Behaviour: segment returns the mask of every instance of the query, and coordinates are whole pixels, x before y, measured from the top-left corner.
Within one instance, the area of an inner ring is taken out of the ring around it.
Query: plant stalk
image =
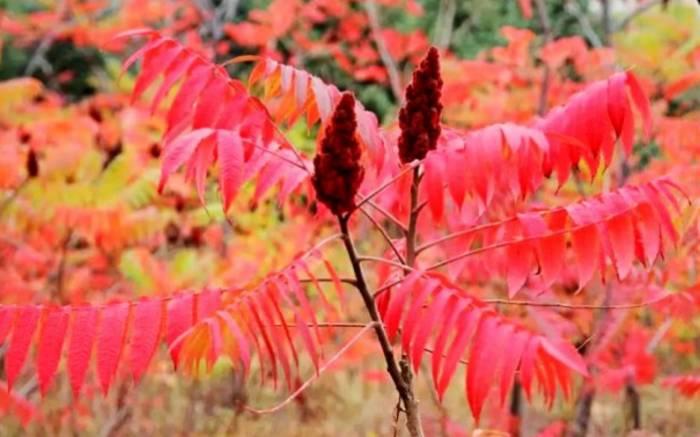
[[[408,226],[406,233],[406,264],[410,267],[414,266],[417,253],[416,248],[416,236],[418,216],[420,211],[418,204],[418,192],[420,181],[419,167],[415,167],[413,172],[413,176],[410,193],[410,214]]]
[[[421,178],[420,171],[420,166],[416,166],[413,170],[412,181],[410,192],[410,213],[408,227],[406,234],[406,265],[409,267],[403,270],[407,276],[414,268],[417,254],[416,249],[417,246],[416,237],[418,217],[421,210],[419,203],[419,186]],[[402,374],[410,392],[413,392],[412,387],[413,373],[409,361],[405,355],[401,357],[400,364]],[[418,402],[413,398],[413,406],[406,405],[407,417],[410,422],[409,413],[411,407],[421,435],[423,433],[420,422],[418,407]]]
[[[357,288],[360,293],[371,320],[375,322],[374,329],[385,359],[388,371],[406,411],[407,423],[407,428],[411,437],[423,437],[423,433],[418,412],[418,403],[413,393],[410,382],[399,367],[395,359],[392,347],[380,318],[374,299],[368,288],[358,255],[348,229],[348,216],[338,216],[340,226],[344,244],[355,275]]]

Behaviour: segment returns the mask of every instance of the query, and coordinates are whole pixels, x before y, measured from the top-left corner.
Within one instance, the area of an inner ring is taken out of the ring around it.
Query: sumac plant
[[[355,97],[302,70],[263,57],[247,56],[232,61],[254,63],[246,83],[230,78],[226,70],[176,40],[151,30],[134,30],[120,37],[147,39],[124,63],[125,70],[140,59],[142,64],[133,89],[134,102],[147,97],[154,112],[166,102],[159,191],[166,190],[170,178],[182,169],[204,201],[209,176],[216,176],[225,214],[242,190],[251,189],[256,203],[276,189],[278,204],[305,218],[321,237],[307,246],[287,267],[267,274],[256,284],[240,288],[213,288],[111,304],[74,306],[24,305],[0,307],[0,339],[9,338],[4,366],[9,387],[17,380],[33,341],[37,341],[36,366],[40,391],[47,392],[64,351],[72,390],[77,397],[94,354],[99,384],[107,392],[123,364],[136,381],[145,373],[158,345],[165,341],[177,368],[195,373],[227,355],[238,373],[274,383],[283,378],[293,398],[309,384],[299,384],[301,363],[310,361],[318,375],[341,355],[323,358],[328,329],[352,325],[360,329],[353,341],[372,330],[400,403],[411,436],[423,435],[414,379],[429,378],[440,401],[463,365],[465,397],[477,422],[488,398],[502,405],[518,386],[528,399],[539,393],[551,407],[559,390],[569,397],[577,380],[589,378],[587,362],[562,329],[545,329],[526,316],[505,309],[567,306],[555,300],[585,289],[588,294],[617,289],[614,284],[642,287],[654,281],[655,264],[682,241],[676,220],[687,203],[682,189],[669,178],[649,178],[636,185],[611,176],[632,152],[638,129],[649,137],[653,122],[647,97],[632,72],[620,72],[585,87],[561,106],[525,125],[503,123],[465,132],[442,124],[440,55],[430,48],[407,87],[396,125],[385,128]],[[283,135],[283,128],[303,121],[310,130],[318,128],[317,148],[313,156],[296,147]],[[603,192],[586,195],[586,181],[606,178]],[[576,188],[581,200],[562,202],[556,194]],[[357,243],[359,232],[383,243],[384,248]]]

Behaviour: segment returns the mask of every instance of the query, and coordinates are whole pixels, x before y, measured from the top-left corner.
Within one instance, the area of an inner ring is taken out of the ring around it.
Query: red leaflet
[[[272,317],[274,321],[276,316],[279,321],[276,326],[281,325],[284,334],[286,338],[285,342],[288,346],[292,354],[297,370],[299,366],[299,359],[290,330],[285,317],[279,303],[275,292],[278,290],[285,300],[284,303],[288,304],[292,302],[284,292],[277,288],[274,284],[270,284],[269,290],[265,294],[268,305],[273,310]],[[295,319],[302,320],[297,311],[295,313]]]
[[[325,121],[331,111],[334,104],[330,95],[329,89],[318,77],[311,77],[311,88],[313,91],[318,113],[320,117],[321,121]]]
[[[636,77],[633,73],[629,71],[625,73],[626,77],[626,82],[629,87],[632,98],[635,104],[642,114],[644,133],[646,138],[649,139],[651,135],[652,123],[652,119],[650,105],[648,97],[645,94]]]
[[[448,188],[453,200],[456,205],[463,205],[467,189],[467,185],[468,177],[466,169],[467,169],[467,164],[464,151],[451,154],[450,158],[446,160],[446,173]]]
[[[642,203],[635,209],[635,214],[637,218],[636,223],[636,227],[639,237],[638,241],[641,247],[645,264],[648,268],[652,265],[656,259],[660,251],[661,228],[651,205],[647,203]]]
[[[148,299],[138,301],[132,310],[133,314],[129,352],[130,368],[133,379],[138,382],[146,371],[160,340],[162,330],[164,323],[164,314],[163,301],[159,299]]]
[[[163,43],[145,53],[144,52],[143,72],[138,78],[134,86],[132,94],[132,103],[138,99],[141,95],[163,71],[167,71],[167,69],[180,53],[183,49],[173,40],[169,39],[165,39]]]
[[[130,68],[132,64],[149,52],[155,50],[160,46],[164,44],[170,40],[160,37],[155,37],[150,39],[148,43],[147,43],[127,58],[122,65],[120,73],[120,76]],[[128,37],[131,35],[124,34],[124,37]],[[156,34],[152,31],[149,31],[150,34]],[[133,36],[137,36],[137,34]]]
[[[213,129],[200,129],[181,136],[166,146],[164,151],[163,162],[158,190],[161,193],[170,175],[176,171],[180,167],[191,158],[198,145],[207,138],[214,134]]]
[[[542,339],[540,342],[542,349],[553,358],[560,363],[566,366],[584,376],[588,376],[588,372],[586,364],[576,349],[570,344],[560,340]]]
[[[404,308],[404,303],[410,293],[410,290],[423,273],[414,271],[402,282],[395,294],[392,294],[391,299],[385,314],[382,314],[387,336],[391,340],[394,338],[398,330]]]
[[[228,93],[233,91],[229,86],[228,80],[225,77],[214,74],[201,93],[199,97],[192,121],[192,129],[211,127],[215,126],[223,107],[221,102],[229,99]]]
[[[69,320],[69,314],[64,307],[53,307],[45,310],[41,325],[41,329],[36,354],[36,369],[39,386],[42,396],[45,396],[52,382],[58,367]]]
[[[436,223],[442,218],[444,207],[444,179],[445,167],[442,160],[434,154],[429,154],[424,161],[425,169],[424,187],[425,187],[427,201],[432,214],[433,219]],[[458,187],[454,189],[458,191],[462,189]]]
[[[217,315],[224,323],[224,324],[235,341],[235,344],[238,357],[240,359],[243,366],[243,371],[245,375],[249,372],[251,359],[251,354],[248,342],[238,324],[227,311],[218,311]]]
[[[623,129],[624,119],[627,113],[626,108],[629,104],[625,95],[626,75],[622,74],[616,74],[609,78],[607,84],[607,103],[608,115],[618,137],[621,135]]]
[[[405,318],[404,326],[405,332],[402,333],[402,347],[405,352],[409,352],[411,343],[415,330],[419,327],[418,322],[419,316],[423,311],[423,307],[427,299],[439,285],[436,281],[423,281],[420,287],[416,287],[417,291],[414,289],[409,309]]]
[[[556,392],[556,382],[554,373],[550,368],[547,360],[542,358],[538,350],[538,358],[540,359],[535,362],[535,371],[539,385],[540,391],[543,396],[545,405],[550,410],[552,406]]]
[[[174,343],[180,336],[192,326],[194,317],[193,294],[183,294],[174,297],[170,302],[167,309],[166,341],[170,351],[173,362],[176,368],[178,364],[178,357],[182,342]]]
[[[0,306],[0,344],[4,342],[7,336],[10,332],[14,324],[16,312],[16,307],[12,306]]]
[[[278,357],[289,389],[292,390],[292,382],[293,382],[290,363],[285,346],[286,342],[293,348],[283,337],[283,329],[277,325],[283,322],[276,320],[270,307],[270,298],[262,293],[257,295],[253,298],[257,304],[258,312],[270,335],[276,356]],[[288,334],[288,329],[284,323],[285,332]]]
[[[295,322],[303,343],[307,351],[310,355],[318,376],[319,372],[319,354],[315,345],[309,329],[308,328],[304,320],[297,314],[295,316]]]
[[[319,342],[321,338],[317,320],[314,309],[312,307],[294,271],[294,267],[290,269],[286,269],[283,273],[288,285],[294,293],[299,305],[304,318],[313,325],[316,337]]]
[[[325,311],[326,320],[339,320],[339,314],[338,309],[331,304],[321,286],[317,278],[309,267],[304,258],[300,258],[297,262],[297,264],[313,283],[316,293],[320,299]],[[334,281],[338,279],[337,277],[331,279]]]
[[[232,201],[243,182],[242,172],[244,163],[243,149],[241,138],[235,133],[220,131],[217,138],[218,144],[217,152],[220,163],[219,183],[224,204],[224,211],[227,211]]]
[[[287,164],[279,159],[274,159],[268,156],[260,160],[261,165],[254,195],[254,201],[256,202],[265,194],[277,183],[278,183],[283,176],[283,167]]]
[[[256,325],[251,324],[251,330],[254,336],[256,332],[261,332],[266,349],[272,365],[271,371],[273,380],[273,387],[277,388],[277,378],[278,374],[277,367],[277,356],[270,340],[270,337],[268,333],[268,329],[275,329],[267,325],[267,329],[261,318],[259,309],[257,307],[255,300],[251,299],[246,299],[246,303]],[[264,373],[261,379],[264,379]]]
[[[476,329],[477,331],[482,323],[488,323],[488,318],[482,317],[484,313],[478,309],[467,307],[458,317],[454,340],[448,348],[441,374],[436,386],[439,399],[443,398],[446,389],[455,372],[460,359],[465,355],[467,345]]]
[[[652,183],[643,185],[640,187],[646,197],[646,199],[651,205],[656,213],[662,229],[662,235],[664,234],[671,239],[673,244],[677,243],[679,236],[672,222],[669,212],[661,199],[653,181]]]
[[[218,289],[206,289],[201,292],[194,295],[196,314],[194,322],[205,319],[221,308],[221,291]]]
[[[541,339],[533,336],[529,340],[522,354],[520,368],[520,377],[522,384],[522,386],[528,400],[531,399],[532,387],[532,383],[534,375],[537,353]]]
[[[467,398],[474,417],[478,423],[484,402],[490,391],[495,385],[503,363],[501,358],[505,358],[502,349],[510,347],[514,326],[510,324],[499,324],[498,318],[486,316],[475,333],[470,354],[471,359],[467,368],[466,381]]]
[[[533,252],[531,243],[528,241],[517,241],[522,238],[518,234],[519,222],[512,221],[507,223],[504,237],[507,241],[514,240],[514,243],[507,246],[506,251],[506,270],[508,290],[511,298],[523,287],[531,270],[534,263],[532,259]]]
[[[98,317],[98,312],[95,307],[87,306],[73,308],[72,313],[71,333],[69,345],[67,362],[70,382],[74,398],[76,399],[79,395],[91,357]]]
[[[26,360],[26,357],[38,322],[41,315],[41,311],[39,306],[27,306],[19,307],[17,311],[17,316],[5,359],[5,372],[8,386],[10,390],[19,375]]]
[[[572,245],[577,261],[579,290],[590,280],[594,273],[600,250],[600,246],[597,229],[595,225],[588,225],[589,221],[586,219],[581,210],[572,207],[567,210],[575,225],[581,227],[572,233]]]
[[[505,354],[503,358],[503,364],[500,388],[500,403],[503,404],[513,384],[515,373],[519,365],[524,350],[530,337],[530,334],[522,330],[517,330],[515,334],[511,338],[511,342],[504,349]]]
[[[231,305],[232,309],[241,310],[242,307],[245,308],[246,313],[243,317],[243,321],[240,326],[240,327],[246,331],[247,337],[252,339],[257,353],[260,370],[260,386],[264,383],[267,372],[266,361],[267,363],[266,351],[263,347],[259,338],[258,333],[259,332],[250,313],[248,313],[248,299],[246,299],[236,305]]]
[[[459,299],[452,295],[448,295],[450,299],[446,308],[446,312],[441,322],[436,326],[437,330],[437,336],[433,343],[433,348],[431,360],[433,382],[437,385],[441,371],[445,347],[454,326],[463,311],[470,303],[464,299]]]
[[[620,280],[626,278],[632,266],[634,258],[634,243],[635,239],[634,234],[634,229],[630,215],[624,214],[615,217],[607,222],[607,228],[614,256],[614,262],[617,273]]]
[[[548,367],[550,372],[554,374],[563,392],[565,399],[568,400],[571,398],[571,385],[570,374],[566,368],[555,361],[547,358],[548,357],[543,357],[542,360],[546,367]]]
[[[566,245],[565,236],[562,231],[566,229],[567,217],[565,209],[552,212],[549,217],[549,223],[546,223],[543,217],[535,213],[518,214],[518,219],[523,228],[524,235],[528,238],[539,238],[535,247],[536,249],[537,259],[545,285],[548,286],[558,279],[564,265]]]
[[[97,372],[99,381],[104,394],[107,394],[117,370],[126,336],[126,326],[130,310],[130,303],[116,303],[106,306],[101,313],[101,317],[99,331],[97,338]]]
[[[217,319],[209,317],[203,321],[204,325],[208,328],[208,333],[211,339],[211,344],[206,357],[207,371],[211,372],[214,364],[220,355],[221,353],[223,341],[220,328]]]
[[[163,80],[156,93],[151,104],[151,113],[154,113],[169,90],[177,83],[196,61],[198,59],[188,55],[187,51],[181,50],[178,55],[165,70]]]
[[[433,302],[423,313],[423,317],[416,323],[418,330],[413,341],[411,348],[411,359],[414,372],[418,371],[423,354],[430,335],[439,317],[444,316],[445,307],[451,296],[447,293],[438,293]]]
[[[182,132],[186,126],[190,125],[190,120],[193,115],[194,106],[201,93],[215,74],[212,65],[208,64],[200,59],[196,59],[172,104],[167,116],[167,121],[168,125],[166,138],[172,139],[176,135]]]

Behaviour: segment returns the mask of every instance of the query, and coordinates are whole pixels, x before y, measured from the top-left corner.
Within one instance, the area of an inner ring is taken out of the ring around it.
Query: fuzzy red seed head
[[[406,103],[401,109],[399,115],[399,124],[401,131],[398,144],[400,158],[403,163],[408,163],[416,159],[423,159],[429,150],[435,149],[441,132],[440,123],[440,117],[443,107],[440,101],[443,82],[440,74],[439,53],[433,46],[413,74],[412,80],[406,89]]]
[[[335,108],[330,121],[326,127],[319,151],[314,160],[315,171],[312,180],[318,200],[329,208],[334,214],[338,215],[349,211],[355,206],[354,199],[364,176],[364,170],[360,163],[362,149],[356,135],[357,122],[354,110],[355,100],[351,93],[344,93]]]

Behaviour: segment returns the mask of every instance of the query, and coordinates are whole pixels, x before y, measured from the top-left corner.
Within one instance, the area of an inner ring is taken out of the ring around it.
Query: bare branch
[[[388,244],[398,259],[403,263],[405,263],[405,260],[400,252],[392,240],[385,228],[379,223],[372,216],[366,209],[362,208],[360,210],[375,227],[380,233]]]
[[[381,59],[387,71],[391,88],[397,102],[402,102],[403,96],[399,72],[394,60],[389,52],[381,32],[381,28],[378,9],[375,0],[365,0],[363,4],[368,17],[371,33]]]
[[[397,181],[407,173],[418,166],[420,162],[416,161],[409,164],[396,175],[383,183],[376,188],[361,199],[359,203],[355,206],[354,210],[358,209],[392,184]]]
[[[573,304],[554,302],[542,302],[522,300],[494,299],[485,299],[484,302],[495,304],[521,306],[546,307],[573,309],[604,310],[621,310],[641,308],[651,305],[660,301],[668,296],[661,296],[651,300],[638,303],[629,304],[609,305],[605,304],[601,305],[591,304]]]

